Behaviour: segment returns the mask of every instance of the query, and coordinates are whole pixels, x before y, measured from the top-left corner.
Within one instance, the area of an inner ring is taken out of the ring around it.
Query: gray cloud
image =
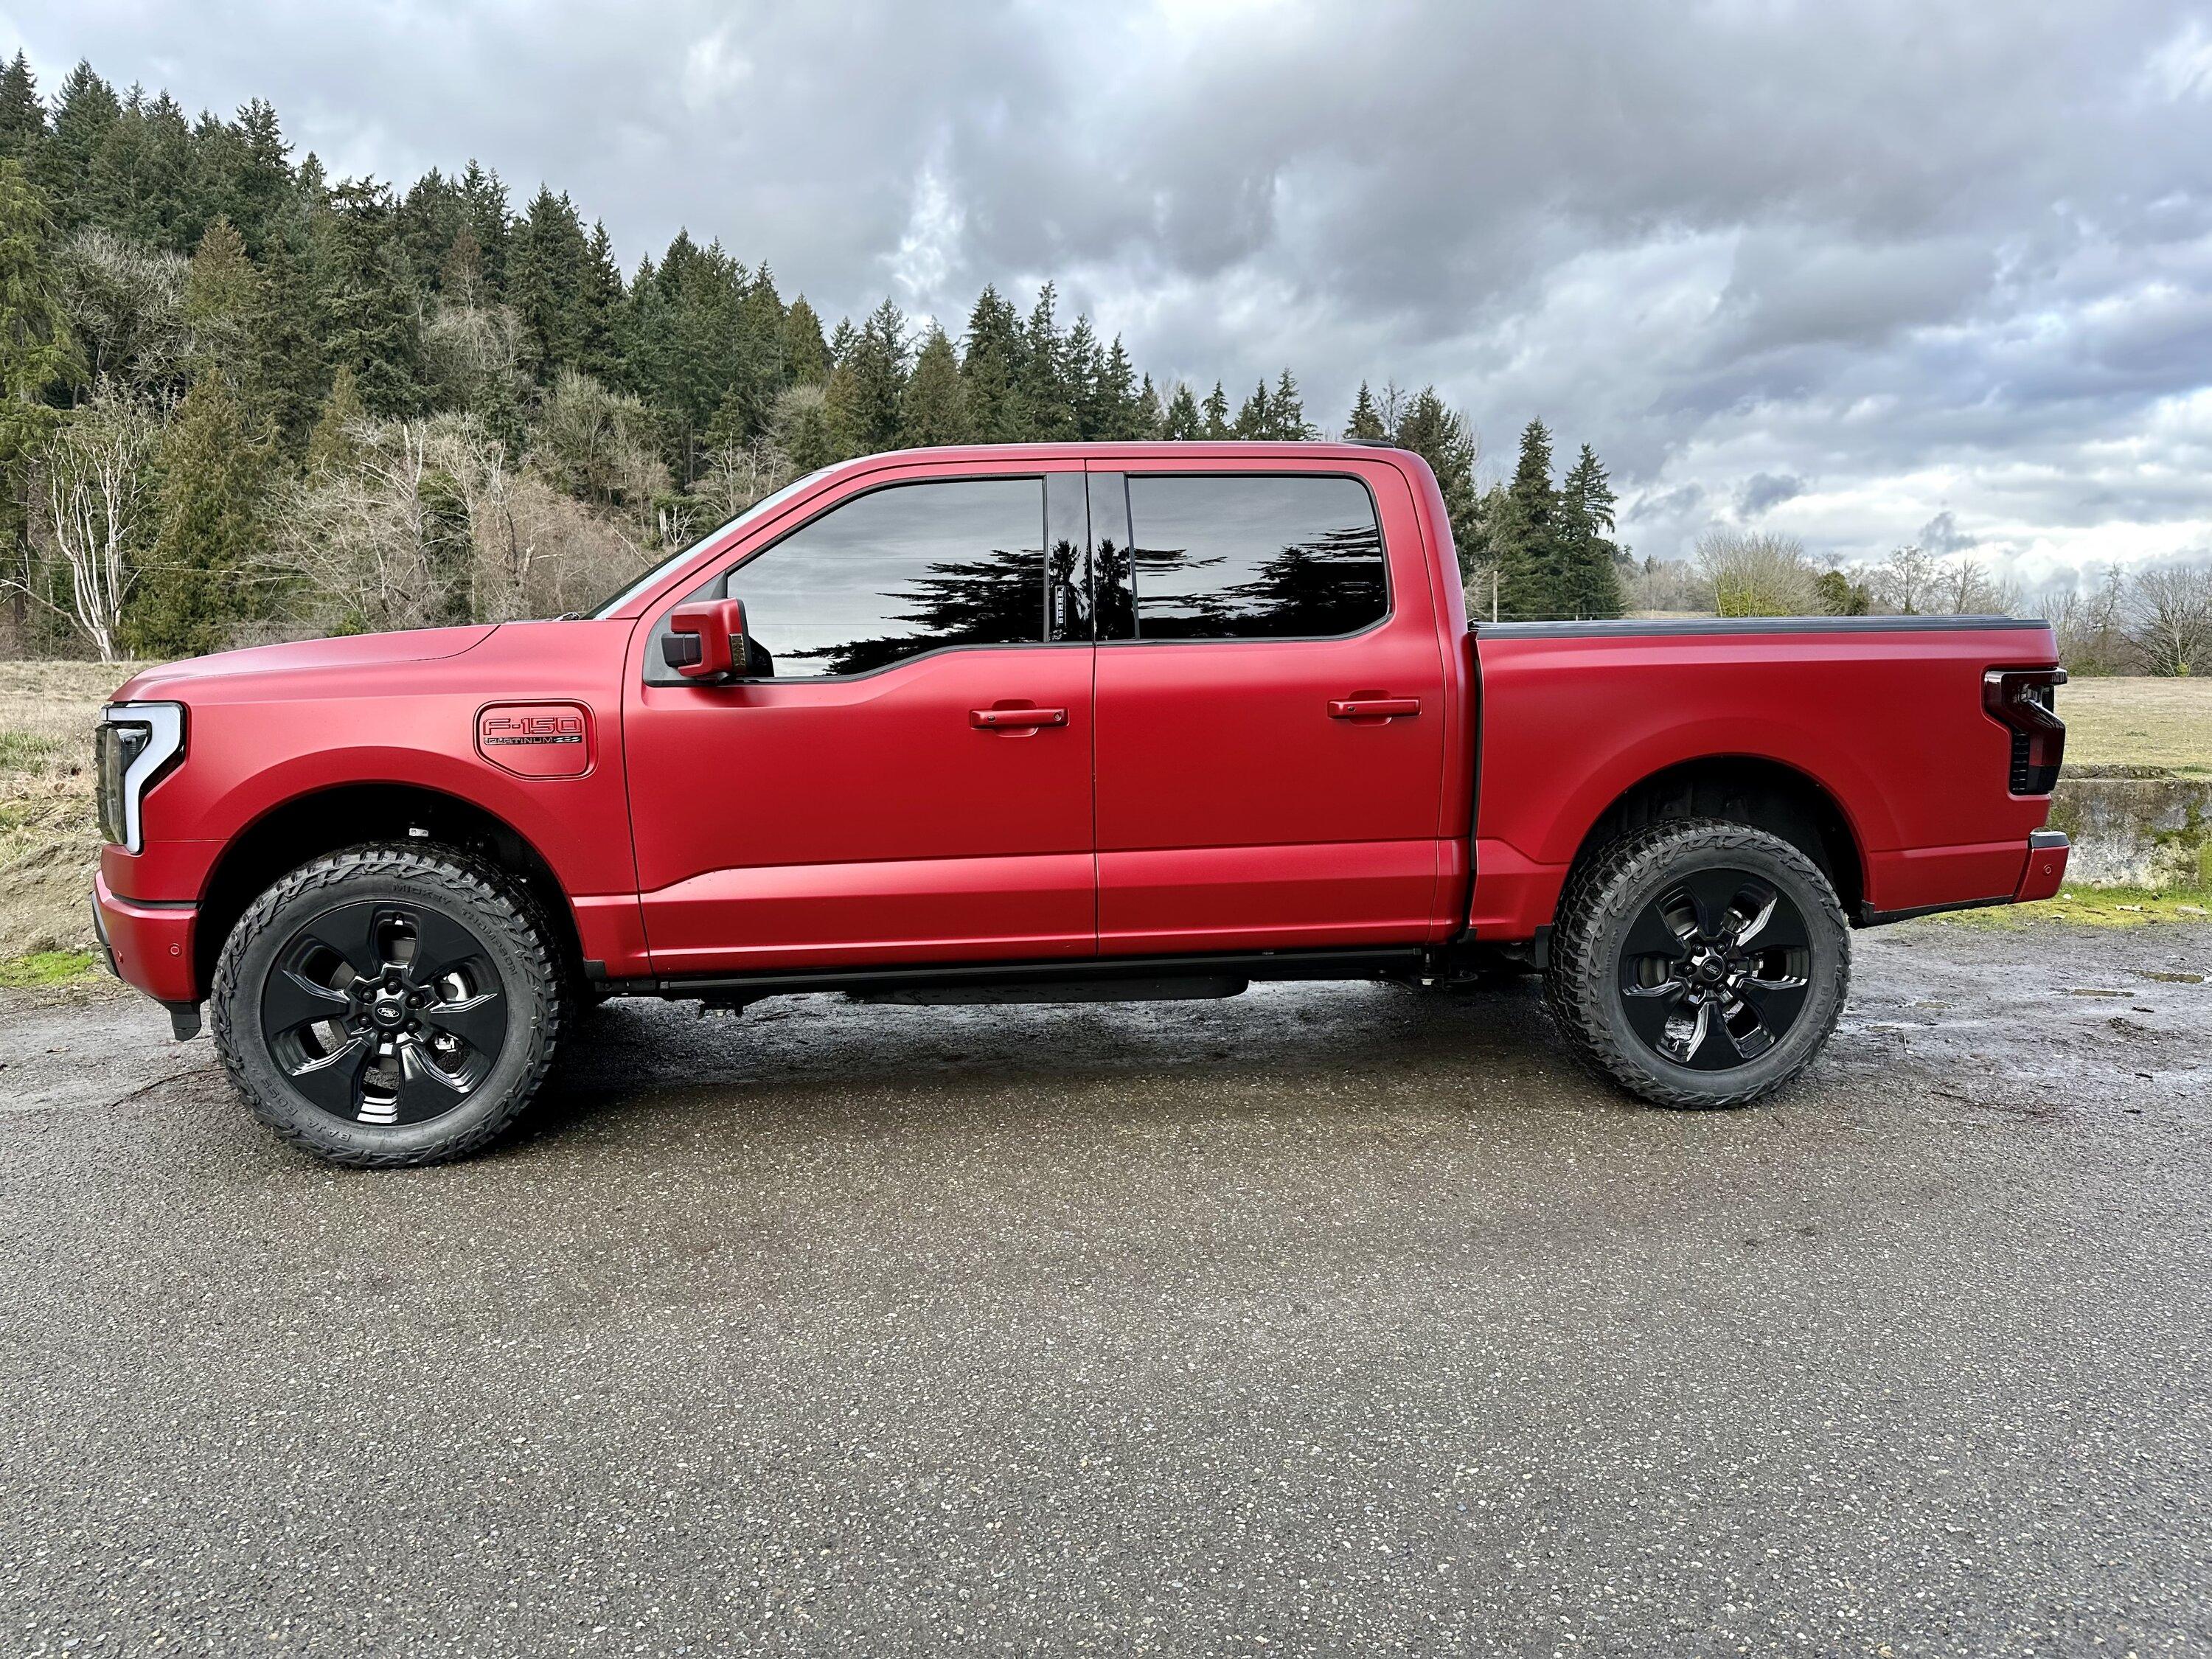
[[[1437,382],[1502,451],[1530,414],[1607,456],[1624,490],[1624,532],[1643,552],[1674,553],[1729,503],[1831,553],[1876,556],[1939,519],[1980,556],[2031,578],[2065,566],[2162,555],[2212,540],[2212,23],[2172,0],[1950,7],[1896,0],[1857,4],[1338,6],[1237,0],[1131,9],[839,3],[295,8],[272,1],[41,0],[6,14],[49,87],[76,58],[219,109],[263,94],[333,169],[402,178],[479,155],[526,195],[542,178],[568,189],[635,259],[687,224],[835,310],[860,310],[886,292],[954,325],[984,280],[1021,289],[1048,274],[1154,371],[1242,386],[1291,362],[1321,419],[1338,418],[1360,378]]]

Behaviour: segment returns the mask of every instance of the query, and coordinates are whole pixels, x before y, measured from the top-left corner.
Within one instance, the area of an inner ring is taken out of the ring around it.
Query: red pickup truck
[[[1850,928],[1929,911],[2049,896],[2064,873],[2066,840],[2043,828],[2063,744],[2051,629],[1996,617],[1468,624],[1443,502],[1418,456],[1367,445],[1133,444],[939,449],[859,459],[799,480],[581,617],[263,647],[147,671],[120,689],[97,732],[104,840],[94,910],[115,969],[196,1035],[205,1002],[228,1074],[272,1128],[336,1163],[400,1166],[482,1146],[520,1114],[589,1006],[621,993],[738,1007],[780,994],[830,992],[911,1003],[1137,1000],[1233,995],[1255,980],[1379,978],[1426,988],[1534,969],[1571,1044],[1600,1072],[1650,1102],[1690,1108],[1751,1101],[1801,1071],[1832,1030],[1847,989]]]

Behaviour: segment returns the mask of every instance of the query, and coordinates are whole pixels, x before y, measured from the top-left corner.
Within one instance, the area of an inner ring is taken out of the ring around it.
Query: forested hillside
[[[976,441],[1319,437],[1291,368],[1235,397],[1222,385],[1162,384],[1084,316],[1066,317],[1053,284],[1018,300],[988,287],[951,330],[884,302],[862,319],[828,320],[759,264],[687,232],[626,273],[601,226],[549,185],[518,205],[498,175],[473,163],[398,186],[329,177],[313,155],[295,156],[273,107],[255,100],[226,120],[136,88],[120,93],[82,64],[46,98],[20,54],[0,79],[0,362],[9,395],[0,451],[12,650],[172,656],[261,638],[556,612],[585,605],[664,549],[685,543],[800,471],[875,449]],[[1471,426],[1432,391],[1362,390],[1342,428],[1409,444],[1437,467],[1469,561],[1486,551]],[[1619,610],[1609,556],[1565,599],[1564,544],[1547,527],[1567,507],[1522,529],[1534,555],[1508,608]],[[1608,515],[1601,470],[1585,451],[1578,496]]]

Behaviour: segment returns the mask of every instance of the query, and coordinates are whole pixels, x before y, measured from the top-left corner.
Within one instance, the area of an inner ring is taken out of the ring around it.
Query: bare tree
[[[151,465],[160,441],[160,422],[143,401],[103,380],[88,404],[61,425],[44,453],[44,488],[39,505],[47,534],[68,577],[69,601],[58,605],[40,583],[13,578],[5,584],[65,617],[88,640],[103,663],[117,660],[121,615],[134,578],[132,554],[142,541],[155,502]]]
[[[2212,668],[2212,566],[2157,566],[2137,572],[2127,584],[2122,611],[2126,633],[2148,672],[2155,675],[2189,675]]]
[[[1808,615],[1820,610],[1816,584],[1818,574],[1796,537],[1716,526],[1698,538],[1694,560],[1716,614],[1725,617]]]
[[[1885,613],[1911,615],[1923,612],[1937,603],[1936,596],[1942,577],[1941,562],[1916,544],[1899,546],[1874,574],[1871,584],[1877,604]]]
[[[78,231],[64,247],[57,263],[64,305],[82,344],[93,375],[114,379],[146,391],[172,386],[180,378],[191,346],[184,313],[187,261],[177,254],[154,251],[104,229],[87,228]]]

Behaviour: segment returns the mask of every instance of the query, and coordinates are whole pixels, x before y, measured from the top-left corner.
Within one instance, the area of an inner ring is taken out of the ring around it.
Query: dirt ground
[[[2185,1654],[2212,1639],[2212,926],[2008,929],[1918,922],[1861,935],[1851,1006],[1825,1059],[1771,1105],[1715,1115],[1641,1109],[1568,1067],[1528,989],[1460,998],[1362,986],[1270,987],[1218,1005],[953,1011],[787,999],[727,1021],[656,1003],[612,1005],[517,1138],[469,1164],[365,1176],[328,1170],[271,1142],[228,1093],[203,1041],[175,1047],[148,1004],[85,991],[0,994],[0,1641],[9,1652],[620,1654],[1048,1652],[1981,1655]]]

